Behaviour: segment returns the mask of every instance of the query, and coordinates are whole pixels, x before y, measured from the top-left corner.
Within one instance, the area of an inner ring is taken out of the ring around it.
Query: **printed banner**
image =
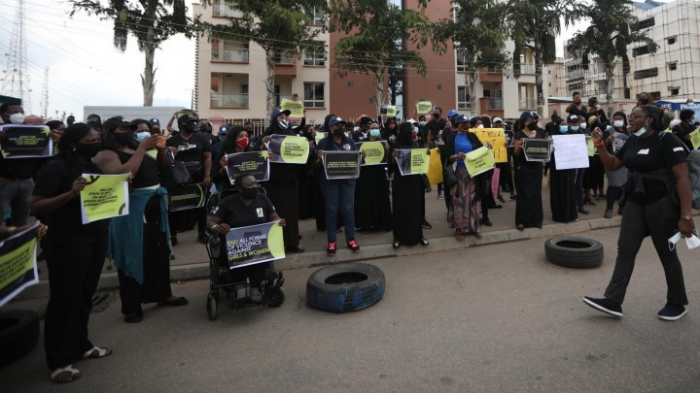
[[[324,171],[328,180],[355,179],[359,178],[362,156],[360,151],[324,151],[323,155]]]
[[[505,131],[499,128],[488,128],[481,129],[471,128],[470,131],[474,133],[484,145],[491,144],[492,148],[492,153],[494,156],[495,162],[500,163],[504,163],[508,161],[506,142]]]
[[[0,149],[2,153],[2,157],[6,159],[25,158],[48,157],[53,156],[53,142],[50,137],[51,133],[50,129],[46,126],[8,125],[0,127],[0,132],[5,134],[4,138],[0,141]]]
[[[277,260],[285,257],[285,251],[283,235],[283,230],[278,221],[274,221],[257,225],[238,228],[232,228],[226,236],[226,246],[228,258],[228,262],[230,269]]]
[[[700,148],[700,128],[699,128],[690,133],[692,146],[693,146],[693,149],[698,149],[699,146]]]
[[[443,173],[444,169],[440,157],[440,152],[439,148],[430,149],[430,158],[431,156],[429,167],[428,177],[430,185],[433,186],[443,182]]]
[[[363,166],[368,165],[382,165],[387,163],[387,141],[367,141],[365,142],[357,142],[356,145],[359,151],[364,151],[365,153],[364,161],[362,164]]]
[[[192,184],[188,184],[168,192],[169,211],[173,212],[178,211],[200,208],[204,206],[206,201],[206,189],[202,183],[196,183]]]
[[[241,174],[250,174],[254,176],[258,182],[269,181],[269,167],[268,152],[266,151],[253,152],[233,153],[226,156],[227,160],[226,172],[232,185],[234,185],[234,179]]]
[[[420,102],[416,102],[416,111],[418,115],[424,115],[428,114],[432,112],[435,106],[435,102],[431,101],[418,101]]]
[[[523,138],[523,151],[525,155],[527,161],[538,162],[549,162],[551,158],[552,148],[552,140],[548,139],[535,139]]]
[[[465,163],[467,170],[470,176],[473,177],[488,171],[495,167],[495,161],[493,156],[488,148],[484,146],[477,149],[467,154],[466,153]]]
[[[397,163],[399,170],[401,176],[412,175],[418,175],[427,174],[429,169],[430,156],[427,154],[427,150],[423,148],[419,148],[417,149],[397,149],[398,154],[397,159]]]
[[[267,147],[269,153],[269,157],[271,162],[291,164],[306,164],[309,156],[309,143],[306,138],[295,136],[272,135]]]
[[[386,113],[388,117],[396,117],[398,113],[398,109],[397,106],[392,106],[390,105],[386,107],[387,109],[387,113]]]
[[[281,106],[280,104],[281,110],[290,110],[290,116],[304,117],[304,105],[302,101],[294,101],[287,99],[282,99]]]
[[[614,132],[613,134],[613,138],[612,142],[613,152],[616,152],[620,150],[624,145],[628,139],[629,139],[630,135],[618,132]]]
[[[317,146],[320,142],[322,140],[326,138],[328,133],[324,132],[318,132],[317,130],[317,133],[316,131],[315,142]]]
[[[88,181],[80,195],[81,201],[82,224],[87,224],[96,221],[129,214],[129,204],[128,185],[127,181],[132,174],[111,175],[91,174],[83,174],[82,176]]]
[[[20,293],[26,288],[39,282],[38,273],[36,263],[37,234],[39,223],[20,233],[15,234],[9,238],[0,243],[0,308]]]
[[[589,163],[587,147],[585,134],[577,134],[575,135],[556,135],[552,136],[553,142],[554,158],[555,156],[557,170],[575,169],[582,168],[589,168]]]

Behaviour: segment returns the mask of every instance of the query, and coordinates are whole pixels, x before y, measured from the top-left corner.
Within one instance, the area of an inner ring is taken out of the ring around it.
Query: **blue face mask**
[[[422,126],[425,126],[426,125],[426,121],[421,121],[418,123]]]
[[[413,131],[414,133],[418,133],[419,132],[419,128],[418,127],[414,127]]]
[[[573,131],[577,131],[579,130],[579,126],[572,126],[569,128]]]
[[[380,136],[380,130],[376,129],[373,129],[369,131],[369,135],[372,137],[376,137],[375,138]]]
[[[569,129],[569,127],[567,126],[561,126],[559,127],[561,132],[563,133],[567,133]]]

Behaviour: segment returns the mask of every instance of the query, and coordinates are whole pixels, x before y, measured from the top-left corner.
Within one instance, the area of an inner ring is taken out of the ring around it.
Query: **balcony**
[[[574,80],[583,79],[584,77],[584,70],[580,69],[572,71],[567,71],[566,74],[566,79],[570,81],[570,80]]]
[[[486,82],[494,82],[498,83],[503,81],[502,70],[494,67],[489,67],[487,68],[482,68],[479,72],[479,81],[483,83]]]
[[[520,71],[521,75],[536,75],[536,68],[534,64],[521,63],[520,67]]]
[[[241,18],[244,16],[243,12],[232,8],[234,5],[231,3],[226,2],[222,3],[218,2],[213,4],[212,9],[213,7],[213,17],[217,17],[224,18],[228,17],[233,18]]]
[[[276,76],[289,76],[296,77],[297,73],[296,60],[294,56],[286,54],[280,54],[276,53],[274,58],[275,66],[275,70]]]
[[[219,62],[249,63],[249,49],[220,50],[217,46],[214,46],[212,52],[212,61]]]
[[[533,98],[523,98],[519,99],[519,110],[533,110],[531,111],[537,110],[537,99]]]
[[[471,108],[471,102],[458,102],[458,109],[470,110]]]
[[[211,97],[210,108],[248,108],[249,104],[249,95],[244,93],[211,93]]]
[[[607,80],[607,76],[606,73],[602,72],[596,72],[598,73],[594,73],[590,76],[593,81],[605,81]]]
[[[488,105],[488,109],[491,110],[503,110],[503,100],[500,98],[489,98]]]

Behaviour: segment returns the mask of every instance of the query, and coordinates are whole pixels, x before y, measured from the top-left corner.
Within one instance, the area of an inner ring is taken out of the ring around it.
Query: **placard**
[[[430,150],[430,155],[431,159],[429,165],[428,179],[431,186],[435,186],[436,185],[443,182],[443,175],[444,169],[440,157],[440,148],[434,148]],[[438,159],[432,159],[432,157],[436,157]]]
[[[11,159],[49,157],[53,156],[53,142],[51,138],[51,132],[48,126],[9,125],[0,126],[0,132],[5,134],[0,143],[0,150],[4,159]]]
[[[0,308],[20,293],[26,288],[39,282],[36,258],[37,233],[39,226],[38,221],[35,225],[0,242]]]
[[[624,145],[627,141],[629,139],[630,135],[618,132],[614,132],[612,136],[613,138],[612,142],[613,152],[616,152],[620,150]]]
[[[464,161],[468,172],[471,177],[474,177],[490,170],[495,167],[495,161],[493,156],[488,148],[484,146],[477,149],[467,154]]]
[[[323,151],[323,160],[325,175],[328,180],[355,179],[359,178],[362,155],[360,151]]]
[[[691,142],[694,150],[699,148],[700,146],[700,127],[689,134],[691,138]]]
[[[206,200],[206,189],[202,183],[194,183],[182,186],[174,190],[168,192],[168,199],[169,211],[173,212],[199,208],[204,207]]]
[[[356,145],[359,151],[365,152],[364,161],[362,164],[363,166],[370,165],[382,165],[387,163],[387,141],[366,141],[364,142],[357,142]]]
[[[289,110],[290,112],[290,116],[304,117],[304,105],[302,101],[294,101],[287,99],[282,99],[280,107],[282,111]]]
[[[435,106],[435,102],[433,101],[418,101],[420,102],[416,102],[416,111],[418,115],[424,115],[428,114],[432,112]]]
[[[552,148],[552,139],[537,139],[523,138],[523,152],[525,155],[527,161],[534,162],[549,162],[551,158]]]
[[[572,135],[552,135],[554,155],[556,162],[557,170],[585,168],[589,167],[588,151],[586,141],[586,136],[583,134],[576,134]]]
[[[398,109],[397,106],[393,106],[389,105],[386,107],[387,111],[386,113],[388,117],[396,117],[398,113]]]
[[[588,156],[590,157],[594,156],[596,152],[596,148],[594,144],[594,142],[592,138],[588,136],[586,136],[586,140],[587,152]]]
[[[291,164],[306,164],[309,156],[309,143],[305,137],[278,135],[271,135],[271,137],[267,147],[269,153],[269,158],[271,162]]]
[[[80,192],[82,223],[87,224],[96,221],[121,216],[125,216],[129,214],[129,204],[128,185],[127,181],[132,174],[109,175],[99,174],[84,174],[81,176],[87,180],[86,187]]]
[[[488,143],[493,147],[491,151],[494,156],[495,163],[504,163],[508,162],[505,131],[500,128],[485,128],[481,129],[475,128],[471,128],[470,131],[477,135],[480,141],[485,145]]]
[[[315,141],[315,142],[317,146],[320,142],[322,140],[326,138],[328,134],[327,132],[318,132],[318,131],[316,132]]]
[[[227,257],[229,268],[233,269],[245,266],[277,260],[285,257],[285,251],[283,235],[283,229],[279,224],[279,220],[252,226],[237,228],[233,228],[225,235],[226,243]]]
[[[423,148],[417,149],[397,149],[398,154],[397,159],[397,164],[401,176],[427,174],[429,169],[430,157],[427,153],[427,150]]]
[[[226,155],[227,162],[226,171],[231,185],[234,185],[234,179],[241,174],[248,174],[253,175],[258,182],[264,182],[269,180],[269,168],[268,151],[257,151],[255,152],[250,152],[234,153]]]

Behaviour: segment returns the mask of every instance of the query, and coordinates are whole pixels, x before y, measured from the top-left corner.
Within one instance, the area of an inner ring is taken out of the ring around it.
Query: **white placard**
[[[577,134],[575,135],[553,135],[552,138],[557,170],[584,168],[589,168],[588,149],[586,141],[586,136],[583,134]]]

